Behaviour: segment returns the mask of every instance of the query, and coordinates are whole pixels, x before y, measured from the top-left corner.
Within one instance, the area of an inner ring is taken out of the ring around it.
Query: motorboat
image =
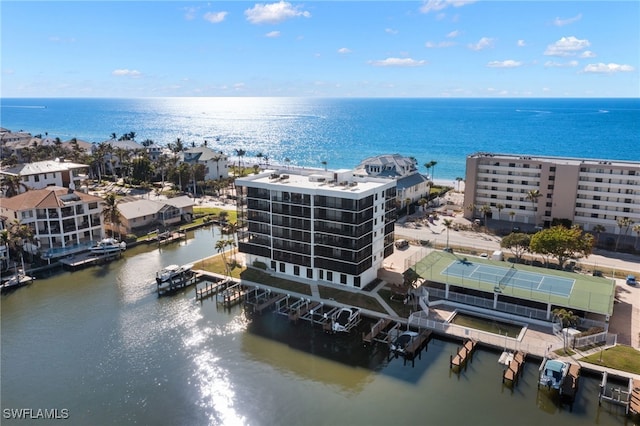
[[[96,245],[90,248],[90,252],[96,254],[107,254],[114,253],[122,251],[126,249],[126,244],[124,241],[120,242],[113,238],[105,238],[100,240]]]
[[[347,332],[359,321],[359,317],[360,311],[358,308],[348,308],[344,307],[339,310],[335,315],[332,325],[332,332]]]
[[[16,289],[29,284],[36,279],[35,278],[22,273],[18,273],[13,275],[6,280],[0,284],[0,291],[4,293],[5,292]]]
[[[408,330],[401,333],[395,338],[391,344],[390,348],[392,352],[399,353],[404,353],[406,348],[418,335],[418,333],[413,331]]]
[[[176,264],[171,264],[160,270],[156,272],[156,280],[159,284],[170,280],[176,277],[184,274],[191,271],[193,264],[187,264],[180,266]]]
[[[540,373],[539,386],[545,386],[549,389],[560,390],[567,375],[570,364],[564,361],[549,359],[545,359],[540,368]]]

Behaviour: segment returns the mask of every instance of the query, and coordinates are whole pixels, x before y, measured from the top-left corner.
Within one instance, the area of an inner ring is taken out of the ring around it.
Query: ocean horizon
[[[615,160],[640,161],[640,98],[269,98],[0,98],[0,128],[45,135],[65,141],[74,138],[94,143],[109,140],[112,133],[118,135],[134,131],[138,142],[149,139],[160,145],[166,145],[180,138],[186,146],[208,145],[234,158],[236,150],[244,150],[246,162],[261,154],[273,164],[288,164],[305,167],[338,169],[351,169],[368,157],[385,154],[399,154],[416,158],[421,172],[431,174],[434,181],[443,182],[465,176],[466,156],[479,152]],[[435,160],[436,165],[428,170],[422,165]]]

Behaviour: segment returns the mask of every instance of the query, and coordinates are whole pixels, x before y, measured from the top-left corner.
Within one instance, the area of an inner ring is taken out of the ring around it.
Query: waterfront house
[[[274,273],[308,281],[362,288],[375,279],[384,259],[393,253],[395,214],[396,180],[383,178],[355,176],[351,170],[326,171],[322,170],[297,169],[282,171],[271,171],[236,179],[235,183],[238,196],[238,250],[246,255],[247,264],[261,263]]]
[[[203,146],[201,147],[195,147],[187,149],[182,154],[181,161],[191,165],[198,164],[204,165],[205,169],[205,180],[216,180],[228,178],[228,157],[221,152]]]
[[[125,197],[119,200],[117,206],[120,216],[120,224],[115,229],[111,229],[115,225],[111,224],[104,225],[115,233],[124,234],[134,233],[138,230],[152,227],[161,228],[167,228],[178,225],[183,222],[191,222],[193,215],[194,200],[187,196],[181,196],[163,200],[156,200],[140,199],[132,197]]]
[[[16,221],[33,229],[34,240],[28,243],[34,246],[31,251],[40,253],[44,258],[51,259],[85,250],[98,240],[103,239],[102,206],[103,200],[99,197],[57,186],[49,186],[45,188],[28,191],[10,198],[1,199],[0,208],[0,216],[9,223]]]
[[[354,173],[357,176],[366,176],[386,178],[396,180],[396,197],[400,205],[404,206],[408,199],[410,203],[414,203],[423,198],[428,199],[432,182],[425,176],[419,173],[417,167],[417,161],[413,158],[402,156],[398,154],[387,154],[368,158],[364,160],[355,168]]]
[[[12,167],[4,168],[0,169],[0,178],[4,175],[13,176],[19,176],[23,185],[19,189],[20,192],[36,189],[42,189],[50,186],[54,186],[75,189],[81,187],[81,182],[87,178],[89,166],[81,164],[65,161],[61,159],[56,159],[16,165]]]

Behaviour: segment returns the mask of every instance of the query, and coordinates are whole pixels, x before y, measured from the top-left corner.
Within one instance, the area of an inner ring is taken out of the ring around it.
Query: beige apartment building
[[[572,225],[578,225],[587,231],[593,231],[595,225],[602,225],[605,230],[601,233],[618,234],[631,234],[630,226],[620,227],[618,219],[627,218],[631,223],[640,224],[640,161],[603,160],[486,153],[476,153],[467,157],[464,205],[464,216],[469,219],[484,218],[483,205],[491,206],[490,218],[528,229],[538,226],[550,226],[554,220],[569,220]]]

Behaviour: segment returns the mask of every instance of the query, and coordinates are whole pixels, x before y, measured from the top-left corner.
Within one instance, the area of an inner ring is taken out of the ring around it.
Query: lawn
[[[333,300],[344,304],[374,311],[382,313],[386,313],[385,309],[380,304],[375,298],[365,294],[342,290],[336,288],[323,286],[319,286],[320,295],[322,299]]]
[[[602,366],[636,374],[640,374],[640,351],[637,350],[629,346],[621,345],[616,346],[593,354],[581,359],[583,361]]]

